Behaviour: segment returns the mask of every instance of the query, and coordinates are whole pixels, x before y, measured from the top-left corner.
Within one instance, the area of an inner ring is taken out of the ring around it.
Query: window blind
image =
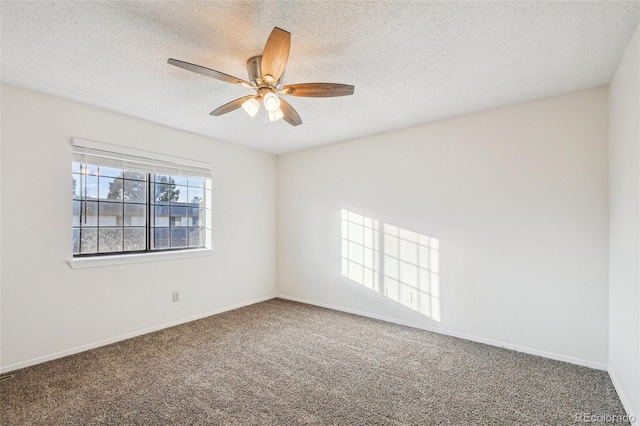
[[[187,176],[211,179],[211,164],[186,159],[181,159],[139,150],[80,139],[75,138],[73,142],[73,161],[78,163],[99,165],[132,171],[145,172],[178,176]]]

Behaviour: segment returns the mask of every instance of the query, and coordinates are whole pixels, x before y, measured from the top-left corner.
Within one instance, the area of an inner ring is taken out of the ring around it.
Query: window
[[[210,237],[210,225],[211,171],[207,164],[186,160],[162,158],[158,155],[82,140],[74,139],[72,175],[73,211],[73,257],[137,253],[205,248]]]

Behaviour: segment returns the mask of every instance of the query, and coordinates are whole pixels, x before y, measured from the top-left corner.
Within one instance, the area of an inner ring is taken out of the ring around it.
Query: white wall
[[[69,101],[3,85],[1,89],[2,149],[1,177],[2,189],[1,352],[0,365],[5,371],[109,341],[273,296],[275,292],[275,245],[276,157],[270,155]],[[72,154],[70,139],[78,137],[213,163],[213,242],[215,249],[211,256],[85,269],[71,269],[66,262],[71,257],[72,237],[71,231],[70,172]],[[172,304],[173,290],[181,291],[181,302]]]
[[[609,371],[629,415],[640,416],[640,58],[640,26],[627,48],[610,85],[609,97],[610,183],[610,268]]]
[[[407,323],[600,368],[606,368],[608,345],[608,212],[607,88],[600,88],[425,125],[278,157],[278,292],[287,297]],[[344,209],[440,240],[440,322],[419,313],[341,276],[341,210]]]

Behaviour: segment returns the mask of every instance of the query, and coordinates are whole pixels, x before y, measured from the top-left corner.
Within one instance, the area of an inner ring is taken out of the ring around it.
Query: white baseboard
[[[238,304],[221,308],[201,314],[119,336],[36,358],[6,366],[0,368],[0,375],[5,373],[85,351],[174,326],[186,323],[213,315],[272,299],[279,298],[317,306],[402,325],[472,341],[513,350],[520,352],[601,370],[607,371],[607,366],[603,364],[538,350],[461,333],[456,332],[390,317],[346,308],[339,306],[327,304],[281,294],[262,297]],[[609,372],[613,382],[629,415],[630,415],[629,404],[625,401],[611,372]]]
[[[435,327],[428,326],[421,324],[367,312],[360,311],[329,304],[321,303],[309,300],[282,294],[278,294],[277,297],[284,299],[317,306],[380,320],[419,329],[481,343],[504,348],[520,352],[555,360],[605,371],[607,371],[607,365],[595,362],[525,347],[457,332]]]
[[[621,401],[626,412],[629,418],[629,419],[634,418],[637,422],[639,413],[634,413],[631,404],[629,400],[626,396],[616,376],[612,370],[608,368],[608,373],[611,379],[618,396]]]
[[[67,356],[114,343],[167,328],[186,323],[224,312],[229,311],[243,307],[275,298],[275,295],[268,296],[217,309],[190,317],[171,322],[126,334],[66,350],[36,358],[6,366],[0,368],[0,374],[1,374],[38,364]]]

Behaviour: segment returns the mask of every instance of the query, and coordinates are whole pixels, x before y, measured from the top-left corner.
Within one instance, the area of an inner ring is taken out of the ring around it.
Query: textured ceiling
[[[3,82],[59,96],[267,152],[282,153],[388,131],[458,115],[607,84],[638,23],[640,1],[541,2],[334,1],[260,1],[52,2],[1,2],[1,77]],[[252,119],[241,109],[216,118],[208,114],[216,107],[253,91],[167,65],[169,57],[191,62],[246,79],[246,59],[260,53],[274,25],[292,33],[292,45],[284,83],[327,82],[355,84],[355,95],[336,98],[286,98],[302,116],[303,124],[294,128],[282,120],[265,126],[263,114]]]

